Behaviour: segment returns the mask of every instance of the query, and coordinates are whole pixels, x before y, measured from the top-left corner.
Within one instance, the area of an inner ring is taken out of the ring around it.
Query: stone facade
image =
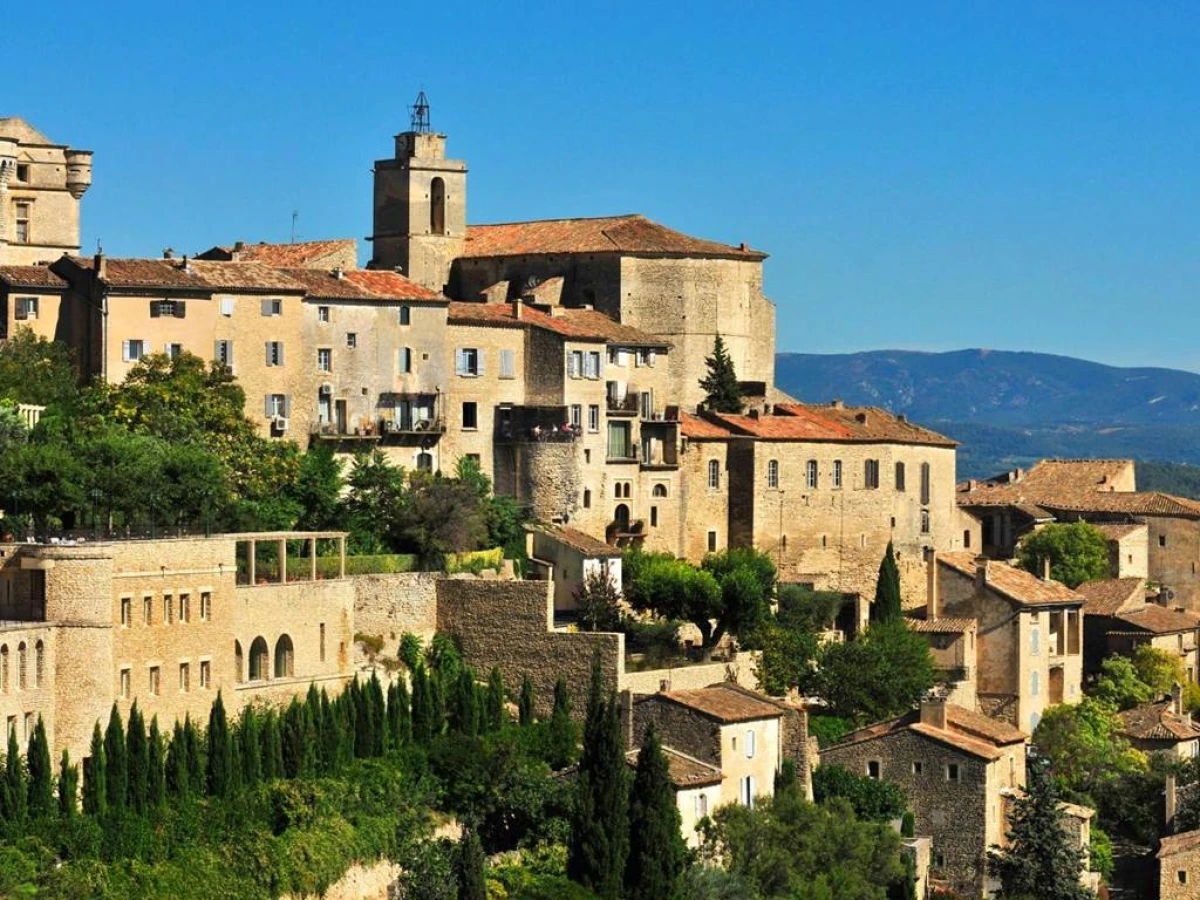
[[[1156,856],[1158,864],[1158,900],[1195,900],[1200,882],[1200,831],[1191,831],[1163,838]]]
[[[437,585],[440,575],[422,572],[385,575],[372,575],[356,576],[353,581],[355,591],[354,608],[354,632],[383,638],[386,646],[395,647],[404,632],[411,632],[426,642],[432,638],[437,629]]]

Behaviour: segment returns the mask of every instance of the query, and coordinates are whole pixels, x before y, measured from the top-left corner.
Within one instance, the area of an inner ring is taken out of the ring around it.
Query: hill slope
[[[1138,459],[1200,464],[1200,374],[1161,368],[1119,368],[1073,358],[1046,354],[973,349],[953,352],[875,351],[853,354],[779,354],[775,379],[782,389],[802,400],[818,402],[840,397],[848,403],[878,405],[909,416],[962,442],[959,469],[963,476],[983,476],[1046,456],[1120,456]]]

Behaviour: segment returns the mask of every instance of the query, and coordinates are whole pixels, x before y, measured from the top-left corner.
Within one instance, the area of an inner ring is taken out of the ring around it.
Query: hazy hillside
[[[884,406],[961,441],[959,472],[966,477],[982,476],[1048,456],[1121,456],[1146,461],[1200,464],[1200,375],[1177,370],[1152,368],[1121,368],[1055,355],[974,349],[944,353],[877,351],[854,354],[779,354],[776,379],[781,388],[802,400],[820,402],[839,396],[848,403]],[[1178,476],[1164,471],[1157,474],[1171,482]]]

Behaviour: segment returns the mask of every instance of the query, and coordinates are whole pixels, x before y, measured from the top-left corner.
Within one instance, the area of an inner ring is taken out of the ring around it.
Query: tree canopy
[[[1081,521],[1070,523],[1055,523],[1046,525],[1027,535],[1020,543],[1017,553],[1020,567],[1036,575],[1041,575],[1044,561],[1049,560],[1051,577],[1072,589],[1084,582],[1106,578],[1109,570],[1107,542],[1103,534],[1091,524]]]

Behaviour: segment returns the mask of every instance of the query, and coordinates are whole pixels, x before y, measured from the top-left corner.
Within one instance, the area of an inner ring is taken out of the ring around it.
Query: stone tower
[[[448,281],[451,264],[461,251],[466,235],[466,162],[445,158],[446,135],[430,131],[428,105],[422,92],[413,108],[411,129],[395,136],[395,158],[376,161],[374,168],[374,213],[373,254],[370,267],[378,269],[398,269],[411,280],[433,290],[442,291]]]
[[[80,251],[80,200],[91,184],[92,152],[55,144],[19,117],[0,117],[0,264],[28,265],[56,260],[65,253],[75,255]]]

